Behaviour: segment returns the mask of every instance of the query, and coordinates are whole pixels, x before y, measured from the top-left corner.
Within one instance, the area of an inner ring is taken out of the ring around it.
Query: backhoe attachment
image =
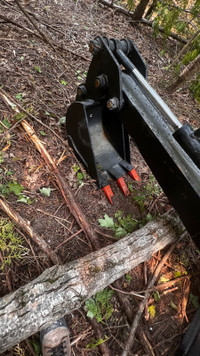
[[[137,49],[130,40],[116,40],[103,37],[96,37],[90,44],[90,51],[93,55],[85,83],[78,87],[76,100],[69,108],[67,114],[67,133],[68,139],[78,158],[83,164],[90,175],[104,191],[111,203],[113,194],[109,184],[111,179],[115,179],[125,195],[130,194],[123,178],[124,174],[127,173],[138,182],[139,178],[130,160],[129,136],[131,136],[172,205],[177,211],[182,221],[196,243],[200,246],[200,194],[200,129],[195,130],[188,124],[182,125],[166,104],[149,84],[147,80],[147,68]]]

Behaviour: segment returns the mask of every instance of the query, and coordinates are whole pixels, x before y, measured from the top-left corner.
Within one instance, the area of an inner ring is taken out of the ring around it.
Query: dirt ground
[[[113,205],[109,204],[103,192],[97,189],[94,181],[85,173],[69,148],[66,140],[65,117],[68,108],[75,98],[77,85],[84,81],[91,59],[88,49],[88,42],[98,35],[121,39],[127,37],[134,41],[148,66],[148,80],[163,98],[182,122],[189,122],[197,128],[200,109],[186,87],[172,94],[165,91],[162,79],[166,68],[179,50],[181,45],[172,39],[168,40],[166,54],[160,55],[163,48],[162,37],[153,38],[151,29],[140,25],[133,27],[124,16],[91,0],[68,1],[56,0],[25,1],[21,3],[38,27],[39,31],[34,27],[13,0],[2,0],[0,4],[0,87],[11,96],[22,114],[21,105],[33,118],[26,116],[58,167],[60,172],[67,181],[92,226],[100,231],[99,238],[102,248],[116,239],[112,230],[101,228],[98,220],[106,214],[117,221],[116,213],[120,211],[122,216],[126,218],[130,213],[130,217],[144,222],[171,209],[169,202],[152,177],[151,173],[132,141],[131,150],[132,163],[141,178],[140,186],[126,177],[131,194],[126,198],[113,181],[111,185],[114,193]],[[30,199],[28,204],[19,201],[15,193],[8,193],[5,198],[15,210],[30,221],[31,225],[59,255],[63,264],[89,254],[91,249],[86,238],[82,232],[59,247],[62,242],[74,234],[80,229],[65,203],[52,175],[34,145],[26,135],[20,124],[20,120],[25,118],[24,114],[18,115],[0,98],[0,137],[1,143],[0,184],[5,185],[11,182],[16,182],[24,187],[23,194]],[[137,335],[130,355],[174,355],[184,332],[198,305],[200,266],[199,251],[188,236],[179,244],[161,271],[162,283],[181,276],[182,280],[158,295],[152,293],[140,325],[141,335]],[[45,254],[18,229],[18,233],[23,240],[23,245],[28,251],[22,260],[13,260],[11,264],[1,271],[0,297],[15,290],[41,274],[50,264]],[[98,339],[83,308],[67,316],[71,336],[73,355],[102,355],[98,346],[91,348],[91,343]],[[100,324],[105,339],[114,356],[121,354],[129,334],[129,323],[115,292],[111,299],[113,311],[109,319]],[[161,251],[150,260],[131,271],[119,281],[122,290],[128,293],[123,296],[132,305],[132,314],[138,311],[139,299],[128,292],[144,290],[158,262],[165,252]],[[38,355],[39,335],[33,335],[30,339],[20,343],[21,353],[15,347],[2,355]],[[42,188],[49,188],[49,196],[42,194]],[[148,312],[148,308],[153,305],[156,314]],[[166,75],[163,82],[170,81]],[[2,212],[1,220],[7,216]],[[40,33],[45,33],[46,40]]]

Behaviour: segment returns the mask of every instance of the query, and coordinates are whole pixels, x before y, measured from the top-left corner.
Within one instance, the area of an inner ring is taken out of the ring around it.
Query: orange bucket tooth
[[[137,181],[141,181],[141,180],[137,173],[135,169],[132,169],[132,170],[128,172],[129,175],[133,180]]]
[[[115,181],[117,182],[117,183],[120,188],[126,197],[127,196],[130,194],[130,193],[128,188],[125,182],[123,177],[121,177]]]
[[[113,203],[111,197],[114,196],[114,195],[110,186],[111,185],[108,185],[102,188],[102,189],[104,192],[107,198],[110,202],[112,205]]]

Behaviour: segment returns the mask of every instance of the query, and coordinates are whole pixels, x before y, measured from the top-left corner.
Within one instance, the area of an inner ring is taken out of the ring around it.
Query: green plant
[[[129,189],[131,192],[134,200],[138,205],[142,214],[145,210],[145,203],[146,201],[150,201],[154,199],[159,196],[162,191],[161,187],[158,184],[154,176],[150,174],[148,182],[143,186],[142,185],[142,190],[139,192],[135,190],[134,190],[132,185],[129,185]],[[148,218],[147,216],[147,221],[149,221],[150,215]]]
[[[19,93],[17,94],[16,95],[16,99],[20,101],[24,100],[23,99],[23,93]]]
[[[189,88],[190,88],[190,89],[194,96],[196,100],[200,102],[200,75],[198,75],[195,80],[192,81]]]
[[[38,73],[42,73],[42,71],[40,67],[36,66],[34,68]]]
[[[16,196],[20,196],[20,195],[22,192],[24,188],[24,187],[15,181],[10,181],[4,184],[0,185],[0,193],[5,197],[7,197],[10,193],[14,193]]]
[[[125,277],[129,285],[131,283],[132,277],[131,275],[127,274],[126,273]]]
[[[101,338],[97,340],[93,338],[92,338],[91,342],[86,345],[86,348],[89,349],[94,349],[98,346],[105,342],[109,339],[106,335],[104,340]]]
[[[65,80],[61,80],[60,83],[65,86],[67,85],[67,82]]]
[[[77,179],[78,183],[79,186],[83,186],[84,184],[84,179],[86,178],[86,174],[85,173],[80,171],[80,167],[75,165],[72,167],[74,171],[76,174]]]
[[[0,133],[3,133],[5,130],[10,128],[10,123],[6,117],[1,121],[0,122]]]
[[[0,164],[4,162],[3,154],[0,152]]]
[[[29,344],[33,346],[35,354],[35,356],[42,356],[42,353],[40,341],[38,339],[32,340],[28,339],[28,342],[31,343]]]
[[[138,220],[132,218],[130,214],[129,214],[125,217],[121,211],[118,211],[115,215],[115,220],[107,215],[108,214],[105,214],[103,219],[99,219],[99,223],[101,227],[110,228],[112,229],[116,237],[121,238],[119,237],[123,237],[132,232],[133,232],[138,225]]]
[[[107,288],[102,291],[98,292],[94,297],[90,298],[86,301],[85,305],[87,312],[87,316],[91,319],[95,317],[97,321],[98,322],[102,322],[109,319],[113,311],[111,300],[113,293],[113,291],[108,288]]]
[[[49,187],[42,187],[44,188],[40,188],[40,193],[45,196],[49,197],[51,193],[51,188]]]
[[[24,187],[15,181],[13,180],[1,185],[0,186],[0,195],[3,195],[6,199],[9,194],[13,193],[18,197],[17,202],[23,202],[21,203],[31,204],[32,202],[32,200],[26,195],[22,193],[24,189]],[[7,176],[12,175],[12,172],[8,171],[7,172]]]
[[[81,81],[85,79],[87,75],[87,71],[82,72],[81,70],[77,70],[76,72],[76,76],[79,81]]]
[[[1,220],[0,218],[0,249],[2,256],[2,260],[0,269],[4,271],[5,265],[11,265],[11,264],[13,260],[17,260],[17,261],[22,259],[24,255],[28,253],[29,249],[25,248],[22,244],[23,244],[22,238],[15,232],[14,225],[9,219],[2,218]]]

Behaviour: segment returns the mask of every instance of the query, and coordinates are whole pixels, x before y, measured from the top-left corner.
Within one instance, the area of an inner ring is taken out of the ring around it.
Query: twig
[[[124,349],[122,356],[127,356],[132,346],[135,335],[140,319],[145,308],[145,306],[148,300],[149,295],[148,290],[145,294],[143,301],[140,303],[138,311],[136,314],[132,324],[130,334]],[[148,289],[152,288],[158,277],[162,268],[165,263],[165,262],[173,251],[180,239],[175,243],[173,244],[160,262],[155,271],[153,276],[148,285]]]
[[[89,320],[91,324],[93,329],[94,329],[95,333],[96,334],[98,339],[104,339],[104,333],[101,327],[98,323],[95,318]],[[112,353],[110,349],[107,344],[107,342],[103,342],[103,343],[99,345],[99,347],[103,355],[110,356],[112,356]]]
[[[25,27],[20,24],[19,24],[13,20],[8,18],[9,17],[3,16],[5,15],[0,14],[0,18],[1,18],[7,22],[12,24],[28,32],[33,35],[38,36],[37,33],[36,33],[29,29]]]
[[[96,250],[100,248],[100,244],[96,233],[89,223],[84,213],[76,200],[74,195],[68,186],[66,179],[63,178],[58,169],[54,161],[44,146],[41,140],[37,136],[34,129],[32,128],[26,120],[21,120],[21,124],[31,140],[35,145],[37,149],[48,166],[50,170],[55,177],[58,186],[60,190],[66,204],[69,208],[72,214],[79,225],[83,230],[86,236]],[[19,113],[18,109],[7,96],[0,88],[0,93],[8,105],[12,107],[15,112]]]
[[[65,60],[70,67],[73,68],[73,67],[70,62],[66,59],[66,57],[61,54],[53,44],[51,40],[49,38],[38,26],[28,13],[23,7],[19,1],[18,0],[14,0],[20,9],[23,13],[28,19],[33,26],[38,32],[42,37],[56,53],[63,59],[65,59]]]
[[[46,212],[46,211],[40,209],[36,209],[37,211],[43,213],[45,215],[47,215],[51,217],[51,218],[55,218],[55,219],[64,221],[68,223],[69,224],[71,224],[71,222],[64,218],[59,217],[55,215],[55,212],[54,215]]]
[[[25,109],[18,103],[7,93],[2,89],[0,87],[0,93],[4,101],[7,105],[12,107],[12,108],[15,112],[20,113],[18,109],[17,111],[17,107],[19,109],[27,115],[28,117],[37,122],[50,131],[60,140],[65,147],[68,147],[68,145],[52,128],[45,124],[39,119],[30,113]],[[6,131],[6,134],[12,130],[17,126],[18,126],[20,122],[21,122],[26,118],[22,118],[16,122],[11,128]]]
[[[51,260],[54,264],[61,264],[61,262],[59,258],[50,248],[42,237],[38,235],[30,225],[30,221],[26,219],[21,217],[14,209],[10,207],[8,203],[4,201],[0,198],[0,209],[4,211],[11,219],[15,221],[16,224],[22,228],[22,230],[26,232],[31,238],[45,253]]]
[[[117,288],[115,288],[111,285],[108,286],[113,290],[126,295],[130,295],[130,294],[135,296],[141,299],[142,299],[144,298],[145,297],[136,292],[126,292],[121,290]]]
[[[65,244],[70,240],[79,234],[84,230],[82,229],[79,230],[75,233],[70,236],[56,247],[55,250],[55,251],[61,247]]]
[[[142,329],[140,327],[140,336],[142,337],[145,349],[147,349],[148,354],[150,350],[151,355],[154,356],[155,356],[155,354],[151,345],[146,335]]]
[[[16,231],[23,237],[29,246],[34,257],[37,267],[38,273],[40,273],[41,268],[36,257],[34,250],[29,240],[29,239],[26,238],[25,234],[21,233],[23,232],[21,231],[15,226]]]
[[[177,283],[181,281],[183,281],[187,279],[190,279],[190,276],[188,275],[184,275],[186,276],[181,276],[174,279],[153,287],[148,289],[149,290],[143,290],[136,293],[141,293],[151,292],[159,290],[164,290],[168,288],[172,285]],[[131,291],[129,294],[135,293]]]

